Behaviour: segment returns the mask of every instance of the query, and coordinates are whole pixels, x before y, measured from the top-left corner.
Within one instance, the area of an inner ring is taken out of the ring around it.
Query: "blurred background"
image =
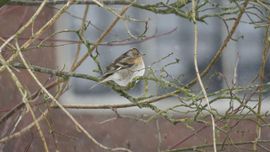
[[[266,61],[264,80],[266,87],[263,93],[263,103],[260,114],[256,113],[258,102],[258,88],[236,92],[232,89],[250,86],[259,84],[258,74],[262,61],[262,53],[265,47],[266,28],[261,28],[256,24],[261,18],[256,14],[258,10],[262,14],[269,15],[269,10],[265,9],[257,10],[256,2],[248,4],[249,12],[243,14],[240,24],[219,59],[213,66],[203,81],[209,94],[222,94],[219,98],[214,96],[210,97],[216,120],[218,151],[254,151],[253,141],[258,140],[263,142],[259,144],[257,151],[270,151],[270,141],[268,113],[269,107],[267,83],[269,79],[269,60]],[[136,106],[124,108],[96,109],[80,108],[67,109],[76,119],[97,141],[109,147],[125,147],[137,152],[174,151],[173,149],[180,151],[212,151],[212,137],[211,122],[205,101],[201,99],[202,95],[200,86],[196,84],[186,88],[194,95],[198,95],[196,102],[182,93],[161,100],[153,104],[161,111],[157,112],[148,107],[140,108]],[[190,19],[168,13],[156,13],[136,7],[130,7],[126,14],[127,18],[119,21],[112,31],[94,51],[92,55],[97,55],[102,71],[117,57],[129,49],[135,47],[145,54],[144,60],[148,68],[145,77],[152,76],[151,71],[158,78],[181,87],[185,86],[196,77],[193,58],[194,40],[194,24]],[[69,71],[72,65],[78,49],[80,58],[89,50],[83,42],[78,46],[81,40],[76,32],[82,27],[82,18],[86,15],[84,38],[91,43],[95,42],[116,17],[112,12],[96,5],[72,5],[57,21],[53,26],[33,43],[24,54],[28,62],[32,64],[60,71]],[[36,114],[40,116],[45,110],[49,111],[44,120],[40,122],[50,151],[84,151],[99,152],[106,151],[89,140],[60,109],[51,106],[45,103],[50,100],[44,95],[40,95],[31,103]],[[240,11],[231,14],[218,16],[219,13],[230,8],[238,10],[243,5],[244,1],[235,2],[227,1],[208,1],[207,5],[203,5],[199,16],[210,15],[202,22],[198,22],[199,30],[198,63],[201,71],[205,68],[224,42]],[[102,84],[90,90],[90,88],[98,82],[77,78],[70,78],[67,87],[58,100],[65,105],[87,105],[130,104],[128,100],[112,89]],[[17,31],[33,14],[38,6],[29,6],[15,5],[11,3],[0,8],[1,26],[0,34],[2,38],[6,39]],[[37,129],[34,127],[19,136],[0,143],[0,151],[43,151],[43,144],[39,137]],[[5,71],[0,74],[0,117],[2,118],[15,107],[22,102],[22,98],[11,79],[9,72]],[[32,117],[26,112],[25,108],[19,108],[7,119],[0,119],[1,139],[15,132],[20,131],[33,121]],[[142,81],[126,92],[135,97],[157,96],[176,90],[172,87],[165,87],[154,81]],[[43,25],[60,9],[62,5],[48,5],[29,28],[19,36],[19,43],[23,44],[31,35]],[[95,61],[90,56],[73,72],[99,77],[101,74]],[[40,90],[26,70],[19,69],[16,74],[31,94]],[[44,85],[59,79],[53,75],[36,72],[37,76]],[[191,1],[184,1],[188,4],[180,9],[188,14],[191,8]],[[141,0],[137,4],[157,4],[160,2]],[[122,9],[123,5],[107,5],[117,11]],[[12,51],[3,51],[2,54],[6,59],[11,56]],[[59,89],[59,85],[49,90],[54,96]],[[228,89],[231,98],[222,95],[224,89]],[[159,1],[166,5],[177,1]],[[259,125],[262,132],[259,137],[257,131]],[[205,1],[198,1],[199,5]],[[258,114],[263,120],[257,118]]]

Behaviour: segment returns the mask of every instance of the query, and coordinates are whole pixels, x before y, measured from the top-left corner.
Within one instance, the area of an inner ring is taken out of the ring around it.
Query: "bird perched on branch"
[[[144,75],[145,71],[145,65],[143,60],[143,56],[136,48],[132,48],[117,58],[106,68],[107,70],[103,76],[102,77],[101,81],[90,88],[94,88],[96,85],[109,81],[113,81],[119,85],[124,87],[128,85],[135,77],[140,77]]]

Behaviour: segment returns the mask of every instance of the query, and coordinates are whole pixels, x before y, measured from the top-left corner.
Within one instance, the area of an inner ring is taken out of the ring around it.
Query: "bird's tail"
[[[110,80],[109,78],[106,78],[102,80],[90,87],[90,90],[101,84],[106,82]]]

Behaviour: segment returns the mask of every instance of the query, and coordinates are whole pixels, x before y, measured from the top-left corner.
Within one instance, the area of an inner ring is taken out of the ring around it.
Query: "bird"
[[[109,81],[113,81],[117,84],[122,87],[126,87],[134,78],[143,76],[145,72],[145,64],[143,58],[143,54],[140,53],[138,49],[134,48],[132,48],[127,51],[114,60],[110,65],[106,67],[106,71],[102,76],[101,80],[96,84],[91,87],[91,89],[98,85]]]

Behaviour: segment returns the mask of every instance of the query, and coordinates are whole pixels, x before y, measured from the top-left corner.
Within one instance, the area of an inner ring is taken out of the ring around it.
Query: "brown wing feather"
[[[105,78],[111,75],[115,72],[119,70],[125,69],[130,67],[134,65],[134,60],[132,60],[131,51],[135,48],[131,49],[126,52],[114,60],[110,65],[106,67],[107,71],[103,76],[103,78]]]

